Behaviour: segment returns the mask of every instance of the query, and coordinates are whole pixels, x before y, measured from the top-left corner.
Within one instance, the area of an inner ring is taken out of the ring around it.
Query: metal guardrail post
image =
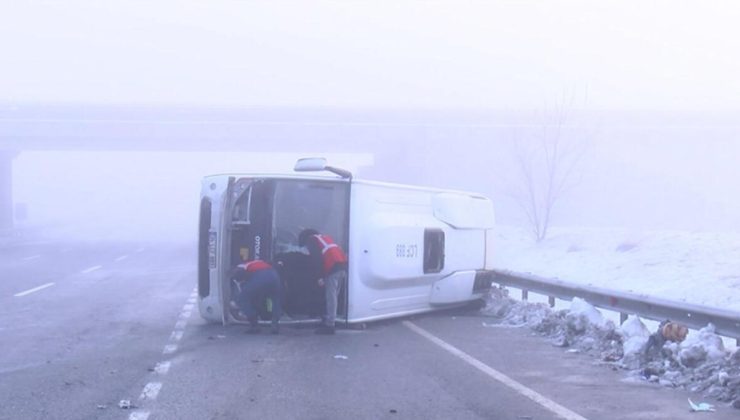
[[[548,303],[551,308],[555,306],[556,300],[555,302],[555,297],[551,296],[548,296]]]
[[[522,289],[521,292],[521,300],[524,301],[528,301],[528,290],[524,289]]]

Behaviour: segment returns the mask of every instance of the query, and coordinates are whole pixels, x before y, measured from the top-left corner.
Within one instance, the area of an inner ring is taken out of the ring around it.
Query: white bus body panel
[[[347,322],[355,323],[413,314],[463,303],[482,297],[482,292],[473,292],[477,270],[492,269],[494,212],[491,201],[476,194],[410,186],[357,180],[351,180],[348,258],[349,262],[347,308]],[[326,180],[326,177],[255,174],[229,174],[204,177],[200,196],[211,201],[210,233],[218,235],[215,263],[209,270],[209,294],[204,297],[199,295],[198,304],[201,317],[212,322],[225,322],[223,279],[227,272],[222,265],[227,250],[223,249],[225,220],[224,213],[229,176],[235,177]],[[424,247],[425,233],[428,229],[444,231],[444,266],[439,272],[424,273]],[[398,252],[401,246],[406,252]]]
[[[465,303],[481,296],[473,293],[476,271],[486,267],[486,229],[493,227],[493,209],[490,200],[475,195],[391,184],[356,181],[352,185],[350,211],[350,225],[348,322],[361,322],[428,311],[444,305]],[[435,273],[424,273],[424,238],[426,229],[437,229],[444,232],[445,252],[443,269]],[[399,246],[403,250],[412,249],[416,252],[399,253]]]

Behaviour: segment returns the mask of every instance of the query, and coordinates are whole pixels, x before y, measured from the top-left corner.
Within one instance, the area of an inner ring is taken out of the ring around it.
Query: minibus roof
[[[217,178],[219,179],[231,177],[242,178],[259,178],[282,179],[298,179],[302,180],[306,179],[313,180],[321,180],[325,181],[328,180],[343,181],[347,179],[336,176],[328,175],[304,175],[280,173],[224,173],[222,174],[214,174],[205,176],[204,179],[210,179]]]

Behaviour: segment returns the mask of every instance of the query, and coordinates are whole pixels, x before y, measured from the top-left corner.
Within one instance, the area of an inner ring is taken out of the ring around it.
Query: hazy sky
[[[363,1],[148,1],[4,1],[0,7],[0,102],[56,101],[69,102],[211,104],[253,106],[461,107],[538,108],[566,90],[586,96],[590,108],[740,109],[740,6],[737,2],[639,1]]]
[[[51,227],[52,233],[61,227],[73,237],[194,241],[198,217],[201,178],[206,175],[222,173],[291,172],[296,159],[304,156],[286,153],[274,154],[196,152],[23,152],[14,161],[14,183],[15,201],[26,205],[30,224]],[[372,164],[372,156],[365,154],[329,154],[325,156],[336,165],[356,172],[361,165]]]
[[[740,4],[733,2],[642,1],[335,1],[132,1],[0,1],[0,104],[27,103],[159,104],[199,106],[377,108],[496,108],[544,111],[564,94],[574,93],[576,108],[650,110],[642,115],[646,127],[621,127],[620,112],[607,112],[612,125],[593,122],[592,146],[580,169],[584,180],[558,208],[557,223],[636,226],[642,228],[701,229],[740,229],[740,185],[736,181],[740,153],[740,128],[733,115],[740,115]],[[23,152],[14,160],[14,201],[27,204],[30,219],[39,222],[59,222],[122,231],[136,235],[143,231],[160,237],[191,236],[201,176],[211,172],[289,170],[296,155],[249,156],[242,153]],[[342,127],[350,142],[355,134],[382,136],[405,159],[401,164],[428,185],[479,191],[492,196],[504,223],[516,222],[515,207],[503,193],[510,186],[512,157],[502,145],[514,136],[504,128],[481,136],[479,127],[381,127]],[[655,111],[687,110],[689,118],[656,128]],[[350,154],[333,157],[332,163],[354,169],[373,157]],[[482,146],[478,151],[454,147],[459,137],[477,134]],[[407,139],[425,140],[426,158],[399,144]],[[701,118],[722,112],[722,128]],[[293,126],[290,137],[300,143],[302,128]],[[128,212],[131,203],[144,203],[143,211]],[[456,161],[452,172],[443,160]]]

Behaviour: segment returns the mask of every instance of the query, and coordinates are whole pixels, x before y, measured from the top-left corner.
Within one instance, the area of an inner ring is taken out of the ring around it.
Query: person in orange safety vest
[[[337,311],[339,291],[347,279],[348,260],[345,253],[337,243],[328,235],[319,233],[316,229],[305,229],[298,235],[299,246],[308,248],[311,264],[315,277],[318,278],[319,285],[325,288],[326,309],[322,324],[315,332],[319,334],[329,335],[335,333],[335,324]]]
[[[279,331],[279,320],[282,315],[282,285],[278,272],[268,263],[262,260],[253,260],[237,266],[232,275],[237,287],[236,303],[247,318],[250,324],[250,329],[246,332],[255,334],[260,332],[258,321],[258,308],[269,298],[272,303],[272,333],[276,335]]]

